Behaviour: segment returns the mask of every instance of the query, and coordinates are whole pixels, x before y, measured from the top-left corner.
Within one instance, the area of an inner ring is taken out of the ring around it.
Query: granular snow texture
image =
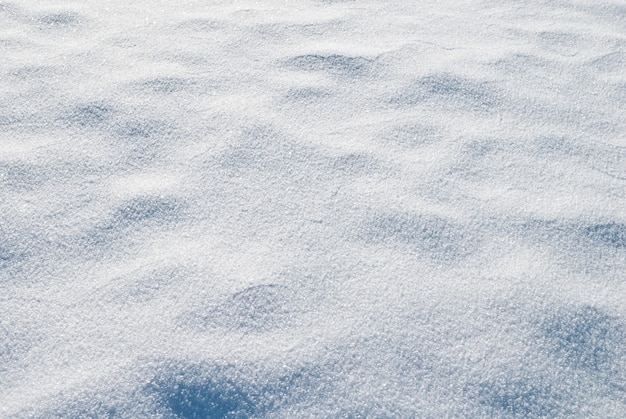
[[[626,3],[617,0],[503,1],[142,0],[0,1],[0,418],[152,417],[157,418],[601,417],[626,418]]]

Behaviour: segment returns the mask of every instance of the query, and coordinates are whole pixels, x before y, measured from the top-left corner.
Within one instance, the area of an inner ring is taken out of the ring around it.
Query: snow
[[[626,405],[626,4],[619,1],[330,1],[92,1],[0,1],[0,417],[94,417],[625,417]]]

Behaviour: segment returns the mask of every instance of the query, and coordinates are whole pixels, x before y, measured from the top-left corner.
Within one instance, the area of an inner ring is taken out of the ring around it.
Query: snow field
[[[569,1],[376,2],[372,1],[230,1],[58,2],[0,2],[0,417],[624,417],[626,372],[626,116],[626,7],[621,2]]]

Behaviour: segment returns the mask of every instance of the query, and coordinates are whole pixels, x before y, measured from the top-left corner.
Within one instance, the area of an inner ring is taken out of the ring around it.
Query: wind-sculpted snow
[[[371,61],[363,57],[350,57],[337,54],[325,55],[310,54],[310,55],[295,56],[287,61],[287,66],[304,71],[319,71],[326,72],[332,75],[350,78],[356,78],[364,76],[368,73],[368,70],[371,65]]]
[[[473,229],[460,226],[451,221],[427,215],[413,214],[386,214],[374,216],[368,224],[362,235],[367,242],[381,242],[389,245],[391,241],[403,244],[421,256],[425,256],[443,262],[450,262],[464,257],[476,251],[480,244],[480,232]]]
[[[441,1],[397,2],[342,0],[273,1],[73,2],[0,1],[0,385],[0,418],[154,417],[158,418],[591,417],[626,417],[626,52],[626,7],[618,1]]]

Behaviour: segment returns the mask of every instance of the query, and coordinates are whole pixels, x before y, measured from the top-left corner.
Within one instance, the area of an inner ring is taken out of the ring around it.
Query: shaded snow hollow
[[[322,417],[626,417],[626,5],[620,1],[229,1],[22,1],[0,1],[0,418],[160,417],[165,418]]]

